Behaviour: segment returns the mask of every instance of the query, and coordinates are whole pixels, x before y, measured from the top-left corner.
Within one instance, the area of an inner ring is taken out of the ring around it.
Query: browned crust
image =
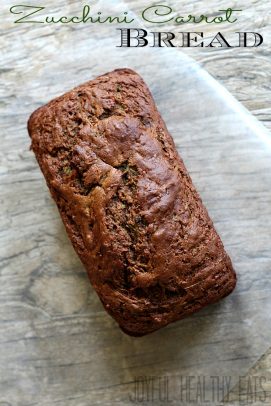
[[[235,288],[236,278],[231,262],[183,163],[177,152],[172,139],[156,107],[150,92],[140,76],[130,69],[118,69],[88,82],[53,100],[33,113],[28,121],[28,128],[32,143],[32,147],[51,193],[57,204],[68,234],[76,251],[87,269],[90,280],[105,308],[115,319],[126,333],[136,336],[144,335],[182,318],[229,294]]]

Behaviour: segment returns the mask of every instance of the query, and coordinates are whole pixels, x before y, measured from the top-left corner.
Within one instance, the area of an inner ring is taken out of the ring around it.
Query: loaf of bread
[[[141,77],[131,69],[117,69],[84,84],[53,100],[33,113],[27,123],[33,149],[52,196],[57,205],[64,224],[75,250],[86,268],[91,283],[108,313],[116,320],[123,331],[132,336],[142,336],[180,319],[228,295],[235,288],[236,278],[231,262],[183,163],[177,152],[173,141],[156,107],[150,92]]]

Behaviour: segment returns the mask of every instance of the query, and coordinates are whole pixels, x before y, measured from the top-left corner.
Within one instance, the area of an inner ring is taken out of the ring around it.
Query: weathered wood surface
[[[0,291],[0,406],[54,405],[72,406],[132,404],[128,397],[134,394],[134,379],[140,375],[170,377],[171,397],[178,396],[180,375],[244,375],[270,344],[270,313],[271,213],[270,148],[267,134],[219,88],[177,51],[167,50],[131,52],[114,48],[116,37],[109,39],[107,28],[81,27],[39,27],[14,26],[7,10],[11,2],[5,1],[1,38],[1,159],[0,174],[1,178]],[[29,146],[26,124],[29,114],[37,107],[71,87],[105,71],[122,65],[134,67],[145,77],[184,159],[233,260],[239,276],[238,289],[231,297],[187,319],[142,339],[126,337],[105,312],[89,284],[82,266],[72,249]],[[262,50],[189,50],[190,55],[197,59],[255,113],[270,120],[268,100],[271,90],[265,82],[270,74],[267,44]],[[267,5],[259,2],[249,2],[240,29],[263,32],[267,43],[269,34],[265,25]],[[76,2],[58,2],[57,8],[51,0],[45,3],[50,10],[76,10]],[[200,11],[210,10],[209,2],[197,2]],[[268,362],[264,362],[261,374],[264,375]],[[183,10],[191,11],[190,5],[184,4]],[[103,47],[96,47],[99,36]],[[178,399],[170,404],[181,404]]]
[[[168,4],[181,15],[185,16],[190,14],[197,15],[203,14],[208,15],[216,15],[218,10],[222,10],[230,7],[243,10],[239,15],[238,21],[234,24],[223,23],[218,25],[209,25],[203,24],[194,25],[190,23],[177,27],[170,23],[165,26],[149,25],[158,30],[165,31],[160,27],[166,27],[166,31],[178,32],[179,31],[203,31],[207,36],[220,31],[225,34],[237,31],[244,31],[259,32],[264,37],[264,42],[260,47],[252,49],[244,48],[218,49],[196,48],[181,48],[180,51],[184,52],[194,58],[199,63],[212,75],[218,80],[262,122],[269,128],[271,128],[271,109],[270,105],[271,95],[271,60],[270,56],[271,46],[271,16],[267,9],[267,3],[257,0],[250,1],[242,0],[230,3],[226,0],[200,0],[195,2],[172,0],[168,2],[154,2],[151,4]],[[135,0],[129,1],[129,6],[139,14],[145,7],[145,3]]]
[[[246,404],[251,404],[259,406],[270,403],[271,385],[271,349],[269,349],[248,372],[236,385],[230,392],[227,396],[227,405]],[[250,384],[252,388],[255,385],[255,381],[260,378],[262,381],[262,385],[257,387],[257,395],[253,389],[251,394],[251,396],[248,392],[248,385]]]

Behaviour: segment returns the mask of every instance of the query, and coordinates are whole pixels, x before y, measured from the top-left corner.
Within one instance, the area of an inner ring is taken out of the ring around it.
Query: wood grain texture
[[[130,52],[114,48],[118,37],[106,28],[40,26],[14,26],[8,10],[11,4],[5,0],[1,27],[0,94],[1,122],[0,177],[1,181],[0,272],[0,406],[60,405],[71,406],[108,405],[131,405],[130,396],[134,396],[134,381],[137,376],[168,376],[173,386],[171,394],[178,396],[180,375],[244,375],[270,344],[270,278],[271,248],[270,244],[271,212],[270,152],[265,132],[242,111],[200,71],[184,58],[182,52],[169,50]],[[84,269],[72,249],[33,155],[29,150],[30,143],[26,130],[26,121],[33,110],[57,95],[86,80],[123,64],[137,69],[147,81],[197,187],[233,260],[239,276],[237,292],[224,301],[159,332],[139,340],[125,336],[105,312],[88,282]],[[267,5],[260,1],[242,2],[232,5],[244,8],[242,20],[235,28],[263,32],[266,45],[256,50],[185,50],[219,80],[258,117],[270,126],[270,65]],[[226,2],[181,2],[184,12],[217,10]],[[47,1],[46,6],[55,13],[65,9],[71,15],[78,7],[78,1]],[[270,366],[268,354],[260,363],[262,376]],[[131,7],[140,8],[146,4],[142,0],[125,2]],[[236,402],[238,393],[234,388],[232,402]],[[180,401],[176,399],[170,404],[179,405]],[[221,25],[221,32],[230,29]],[[96,46],[98,39],[104,46]],[[107,1],[102,8],[110,7]]]
[[[271,17],[266,8],[266,4],[258,0],[248,1],[243,0],[230,3],[225,0],[220,1],[214,0],[200,0],[196,2],[192,2],[173,0],[161,4],[168,4],[181,15],[185,16],[190,14],[197,15],[203,14],[208,15],[217,15],[219,10],[230,8],[243,10],[235,24],[224,23],[217,25],[209,25],[203,24],[194,25],[190,23],[177,27],[170,23],[165,26],[167,31],[177,32],[180,28],[180,31],[203,31],[207,38],[218,31],[226,34],[238,31],[247,31],[258,32],[264,37],[264,43],[260,47],[252,49],[244,48],[221,49],[193,48],[181,48],[180,51],[184,52],[193,58],[199,63],[212,75],[218,80],[241,102],[261,121],[270,129],[271,127],[271,109],[270,105],[271,93],[271,60],[270,56],[271,46]],[[139,14],[144,10],[145,3],[135,0],[131,0],[128,5]],[[146,26],[151,27],[161,31],[161,26],[152,24]]]
[[[257,362],[248,372],[248,373],[239,379],[239,381],[233,389],[229,393],[224,400],[227,405],[246,404],[252,404],[255,406],[260,406],[264,404],[269,404],[271,396],[271,349],[269,349]],[[255,382],[259,382],[261,379],[261,385],[256,385],[257,391],[254,390]]]

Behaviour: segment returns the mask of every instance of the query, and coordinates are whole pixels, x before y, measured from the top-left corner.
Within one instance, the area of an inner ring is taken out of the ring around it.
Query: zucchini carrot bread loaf
[[[183,163],[177,152],[173,141],[156,107],[150,92],[141,77],[131,69],[119,69],[88,82],[53,100],[33,113],[28,121],[28,128],[32,143],[32,147],[51,193],[57,205],[69,236],[75,249],[86,268],[92,285],[98,294],[105,308],[127,334],[135,336],[142,336],[195,312],[210,303],[215,302],[229,294],[235,288],[236,278],[231,262]]]

